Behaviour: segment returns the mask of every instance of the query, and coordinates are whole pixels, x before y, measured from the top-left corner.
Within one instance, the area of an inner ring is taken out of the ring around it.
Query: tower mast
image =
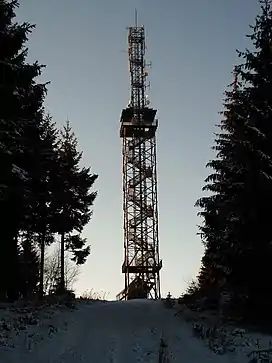
[[[120,122],[120,136],[122,140],[123,172],[123,202],[124,224],[124,261],[121,269],[125,276],[125,288],[117,295],[117,299],[149,298],[156,299],[160,298],[160,270],[162,266],[162,262],[159,257],[157,188],[156,153],[156,132],[159,122],[155,118],[157,110],[149,107],[149,101],[146,96],[147,76],[145,57],[145,28],[137,25],[137,10],[135,10],[135,27],[129,27],[128,42],[129,67],[130,75],[130,102],[127,108],[122,110]]]

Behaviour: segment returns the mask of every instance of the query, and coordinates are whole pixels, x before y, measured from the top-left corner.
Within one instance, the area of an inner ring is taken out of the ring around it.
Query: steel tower
[[[156,132],[159,122],[155,118],[156,110],[149,107],[149,101],[146,96],[147,80],[148,73],[146,69],[148,65],[145,60],[145,31],[143,26],[137,26],[137,21],[135,27],[129,27],[128,42],[129,67],[131,88],[130,103],[121,113],[120,126],[120,135],[122,139],[123,173],[123,201],[124,223],[124,262],[122,266],[122,271],[125,275],[125,288],[117,295],[117,299],[150,298],[156,299],[160,298],[160,277],[159,273],[163,263],[159,258],[157,187],[156,154]]]

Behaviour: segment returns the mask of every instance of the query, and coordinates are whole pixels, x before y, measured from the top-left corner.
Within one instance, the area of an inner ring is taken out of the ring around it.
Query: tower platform
[[[158,120],[155,118],[157,110],[150,108],[145,107],[141,110],[137,111],[132,108],[127,108],[122,110],[120,121],[121,125],[120,126],[120,138],[129,137],[145,137],[149,138],[154,136],[158,126]]]

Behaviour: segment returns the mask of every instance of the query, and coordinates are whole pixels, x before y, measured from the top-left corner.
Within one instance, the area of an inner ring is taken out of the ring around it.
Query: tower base
[[[139,277],[136,277],[130,284],[127,289],[122,290],[116,297],[117,300],[122,300],[141,299],[147,299],[149,293],[153,286],[149,284],[143,280]]]

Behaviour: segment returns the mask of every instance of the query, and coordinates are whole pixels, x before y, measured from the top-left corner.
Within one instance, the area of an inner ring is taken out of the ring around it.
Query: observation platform
[[[158,120],[155,118],[157,110],[150,108],[144,108],[140,110],[136,110],[133,108],[127,108],[122,110],[120,121],[121,124],[120,129],[120,138],[129,137],[139,137],[150,138],[154,136],[158,126]]]
[[[125,263],[123,263],[122,268],[122,273],[156,273],[160,271],[162,267],[162,261],[161,259],[157,265],[145,266],[147,265],[142,266],[138,265],[125,265]]]

